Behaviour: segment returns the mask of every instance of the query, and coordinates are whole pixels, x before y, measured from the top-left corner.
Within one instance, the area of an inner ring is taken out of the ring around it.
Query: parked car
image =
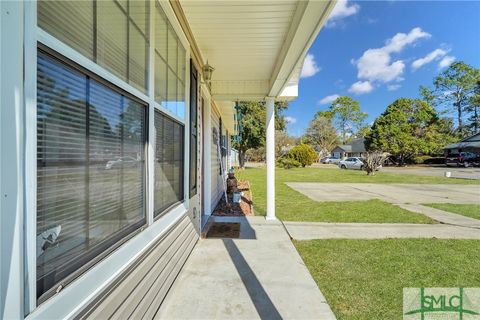
[[[333,164],[337,164],[339,163],[341,159],[336,157],[330,156],[332,157],[326,157],[321,160],[321,163],[327,164],[331,163]]]
[[[445,161],[445,165],[448,166],[459,166],[468,167],[472,165],[477,165],[480,161],[480,156],[474,153],[468,152],[461,152],[457,154],[450,154],[446,156]]]
[[[363,170],[364,168],[364,163],[362,158],[358,157],[349,157],[345,159],[340,161],[338,164],[338,166],[342,169],[352,169]]]
[[[122,167],[125,168],[129,168],[134,167],[138,165],[138,160],[132,157],[131,157],[125,156],[127,157],[120,157],[114,160],[112,160],[108,161],[105,167],[105,169],[109,170],[110,169],[117,169]]]

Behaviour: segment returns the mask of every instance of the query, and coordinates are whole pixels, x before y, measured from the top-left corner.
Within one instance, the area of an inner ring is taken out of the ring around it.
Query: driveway
[[[480,168],[465,168],[457,167],[435,166],[416,166],[414,167],[386,167],[382,168],[382,172],[396,173],[403,174],[412,174],[443,177],[447,171],[451,173],[452,178],[475,179],[480,179]]]
[[[286,183],[290,187],[316,201],[354,201],[361,200],[378,199],[395,204],[447,203],[472,204],[476,204],[480,203],[480,186],[476,185],[442,185],[420,184],[377,184],[355,183],[293,183]]]
[[[399,174],[405,174],[424,175],[429,176],[444,177],[446,171],[451,172],[451,178],[472,179],[480,179],[480,168],[472,167],[468,168],[458,167],[447,167],[443,165],[434,165],[432,166],[421,166],[399,167],[383,167],[380,171],[385,172]],[[312,167],[324,169],[339,169],[337,165],[329,164],[322,164],[314,163]]]

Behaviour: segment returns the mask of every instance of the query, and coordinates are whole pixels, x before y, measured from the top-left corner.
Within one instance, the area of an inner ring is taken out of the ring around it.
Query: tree
[[[296,138],[288,135],[288,133],[284,130],[276,130],[275,137],[275,157],[279,157],[285,154],[292,145],[293,147],[296,143]]]
[[[307,129],[304,137],[304,141],[312,145],[321,155],[325,155],[329,154],[332,149],[339,143],[339,140],[336,129],[333,127],[331,113],[330,115],[323,112],[318,112],[310,123]]]
[[[450,132],[449,121],[438,117],[437,112],[425,100],[402,98],[397,100],[387,107],[386,111],[376,119],[369,134],[367,135],[365,144],[368,151],[388,152],[397,158],[400,165],[420,154],[431,154],[439,152],[442,147],[455,139]]]
[[[347,138],[347,134],[352,134],[358,128],[362,127],[364,121],[367,116],[367,114],[361,111],[360,107],[359,102],[354,100],[350,97],[346,96],[340,96],[333,102],[329,110],[331,112],[334,123],[341,134],[342,143],[346,143]]]
[[[458,130],[462,136],[465,135],[466,130],[465,129],[463,120],[463,112],[468,111],[471,100],[470,99],[473,94],[476,84],[480,79],[480,70],[472,67],[462,61],[454,63],[447,69],[434,79],[435,91],[435,99],[439,105],[443,105],[448,108],[452,109],[456,112],[457,116]]]
[[[368,134],[370,132],[371,128],[369,125],[367,125],[360,127],[354,134],[355,138],[365,138]]]
[[[425,102],[426,102],[432,107],[436,108],[437,104],[437,98],[434,92],[430,89],[422,85],[419,87],[419,91],[420,95]]]
[[[473,135],[474,134],[478,132],[479,132],[480,126],[480,117],[479,113],[480,105],[480,80],[479,80],[476,85],[474,91],[474,95],[470,98],[469,105],[466,110],[473,113],[469,119],[470,124],[469,125],[469,126],[472,130]]]
[[[239,139],[233,141],[233,147],[239,152],[239,164],[242,169],[245,164],[245,152],[249,149],[263,147],[265,143],[266,133],[266,110],[264,102],[239,102],[240,112],[242,114],[242,118],[240,122],[242,129],[239,134]],[[285,130],[286,122],[281,112],[289,106],[286,102],[275,102],[275,126],[276,130]]]

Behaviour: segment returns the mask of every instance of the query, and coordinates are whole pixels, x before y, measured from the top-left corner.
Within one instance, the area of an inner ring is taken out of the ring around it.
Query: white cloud
[[[392,85],[387,85],[387,90],[390,91],[394,91],[398,90],[401,86],[400,84],[390,84]]]
[[[361,94],[368,93],[372,91],[374,87],[373,86],[370,81],[358,81],[351,85],[351,87],[347,90],[351,93],[357,94]]]
[[[360,9],[359,5],[355,3],[350,3],[350,6],[348,0],[338,0],[333,10],[332,11],[326,24],[326,27],[334,27],[338,25],[338,22],[344,18],[354,15],[358,13]]]
[[[417,27],[412,29],[409,33],[398,33],[391,38],[386,40],[384,46],[379,48],[372,48],[365,51],[361,57],[357,60],[352,59],[352,63],[357,67],[357,77],[362,80],[352,85],[350,89],[357,88],[362,84],[362,88],[369,89],[361,93],[369,92],[374,89],[372,83],[377,82],[387,83],[394,81],[398,82],[404,80],[402,76],[405,68],[405,63],[401,60],[392,61],[392,54],[401,52],[407,45],[414,45],[418,40],[432,36],[418,27]]]
[[[316,63],[314,55],[309,53],[305,58],[301,73],[301,78],[304,78],[313,76],[321,70],[321,69]]]
[[[284,119],[287,124],[293,124],[297,122],[297,119],[293,117],[289,116],[286,116]]]
[[[318,101],[318,104],[322,105],[326,104],[330,104],[338,98],[339,96],[338,94],[335,94],[327,96],[322,99]]]
[[[442,69],[449,66],[454,62],[456,58],[453,56],[445,56],[439,63],[438,65],[439,69]]]
[[[411,66],[412,66],[413,71],[415,71],[424,65],[429,63],[435,60],[439,60],[447,54],[447,51],[446,51],[442,49],[436,49],[425,56],[414,61]]]

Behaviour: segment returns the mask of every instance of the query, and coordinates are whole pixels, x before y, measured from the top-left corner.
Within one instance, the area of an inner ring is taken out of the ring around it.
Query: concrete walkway
[[[423,214],[441,223],[459,226],[470,227],[478,228],[478,232],[480,233],[480,220],[457,214],[445,211],[430,207],[417,204],[396,204],[400,207],[407,210],[418,213]]]
[[[283,222],[292,238],[299,240],[324,239],[375,239],[398,238],[430,238],[453,239],[480,239],[480,229],[471,228],[447,225],[443,224],[395,224],[355,223],[331,223],[309,222]]]
[[[242,220],[241,239],[205,239],[198,243],[170,291],[155,318],[159,319],[319,319],[336,319],[292,243],[287,233],[279,221],[267,221],[262,217],[232,218],[216,217],[216,221],[234,222]]]
[[[405,203],[412,203],[416,204],[427,203],[446,203],[469,204],[476,204],[480,203],[480,185],[452,185],[430,184],[379,184],[357,183],[302,183],[292,182],[286,184],[295,190],[304,194],[313,200],[318,201],[349,201],[377,199],[396,204]]]

